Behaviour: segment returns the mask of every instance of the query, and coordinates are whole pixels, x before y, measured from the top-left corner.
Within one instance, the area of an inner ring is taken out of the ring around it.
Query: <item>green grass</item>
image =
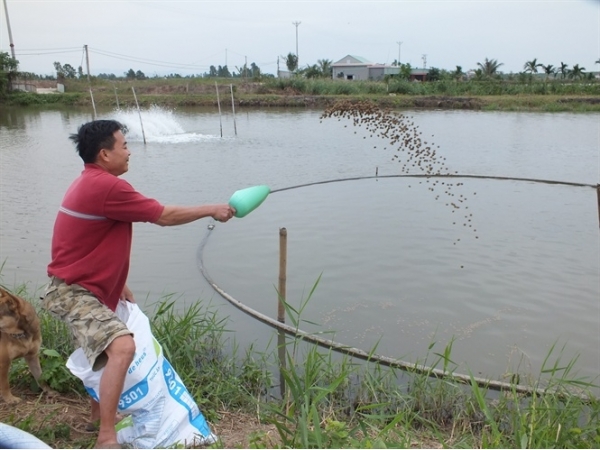
[[[236,410],[259,411],[261,419],[276,426],[281,448],[401,448],[441,446],[448,448],[598,448],[600,444],[600,402],[590,394],[597,386],[576,377],[576,361],[561,362],[562,349],[551,348],[539,375],[522,374],[537,387],[545,387],[548,391],[527,396],[510,389],[503,392],[493,392],[471,378],[470,385],[427,375],[433,374],[409,374],[371,362],[358,362],[349,357],[308,344],[299,338],[288,337],[283,350],[285,365],[278,360],[279,349],[268,348],[259,353],[252,348],[238,349],[233,332],[227,329],[227,320],[221,318],[210,304],[198,301],[180,309],[175,308],[183,300],[169,294],[148,311],[154,335],[164,348],[165,354],[209,421],[218,420],[216,410]],[[60,380],[57,387],[63,392],[82,392],[81,383],[70,375],[63,363],[73,349],[69,334],[63,325],[40,311],[44,343],[41,359],[47,381]],[[420,364],[450,372],[454,370],[451,341],[438,353],[433,342]],[[34,426],[25,419],[18,423],[20,427],[51,443],[56,439],[64,439],[64,430],[59,426],[54,431],[42,424]],[[297,327],[303,322],[301,315],[319,281],[297,309],[286,303],[287,319]],[[10,375],[12,384],[31,382],[23,364],[14,364]],[[273,444],[269,436],[258,432],[250,438],[251,448],[265,448]],[[285,385],[283,397],[278,395],[277,369],[279,364]],[[16,292],[29,299],[26,289],[17,287]]]

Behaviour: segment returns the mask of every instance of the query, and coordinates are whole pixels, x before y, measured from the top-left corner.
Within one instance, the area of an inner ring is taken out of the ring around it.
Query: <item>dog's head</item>
[[[0,285],[0,331],[13,335],[29,332],[33,322],[35,319],[35,315],[32,317],[35,312],[31,306],[23,299],[13,294]]]

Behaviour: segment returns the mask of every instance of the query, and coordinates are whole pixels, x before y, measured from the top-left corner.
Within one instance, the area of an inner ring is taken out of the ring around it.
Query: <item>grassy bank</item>
[[[560,80],[521,82],[502,80],[478,81],[465,81],[411,82],[404,80],[376,81],[353,81],[294,78],[288,79],[268,79],[258,82],[253,82],[234,79],[174,78],[170,79],[118,80],[113,81],[94,79],[90,85],[84,80],[66,80],[64,94],[12,93],[2,102],[9,105],[27,106],[32,105],[74,105],[92,107],[92,94],[96,106],[113,107],[135,107],[134,89],[141,108],[156,105],[171,107],[192,106],[217,106],[216,83],[219,88],[221,107],[230,110],[232,90],[236,108],[261,107],[296,107],[325,108],[341,100],[361,101],[369,100],[381,107],[393,109],[458,109],[512,111],[564,111],[585,112],[600,111],[600,83],[595,80],[577,81]]]
[[[534,386],[543,381],[549,393],[526,396],[517,393],[516,387],[496,394],[473,382],[467,385],[424,375],[406,374],[372,363],[358,363],[347,357],[288,338],[280,377],[269,368],[278,367],[277,349],[238,348],[235,344],[235,336],[227,330],[227,320],[220,318],[211,306],[199,301],[176,314],[174,297],[166,297],[148,311],[155,337],[163,346],[167,359],[171,362],[207,419],[217,427],[227,416],[221,411],[253,413],[274,432],[256,426],[246,430],[248,447],[254,448],[598,448],[600,444],[600,402],[589,395],[590,384],[573,378],[574,363],[560,363],[560,355],[549,354],[541,375],[521,374],[521,384],[526,377]],[[63,325],[40,310],[44,343],[42,358],[45,378],[53,388],[68,396],[84,396],[81,383],[69,373],[63,364],[73,349],[69,334]],[[93,437],[75,439],[69,434],[72,428],[61,414],[43,418],[10,410],[0,410],[0,421],[18,426],[59,448],[89,448],[93,443]],[[432,353],[423,357],[422,365],[453,371],[451,342],[442,353]],[[14,364],[10,376],[12,386],[24,390],[33,389],[33,381],[22,360]],[[29,299],[24,287],[14,291]],[[281,379],[286,383],[283,395],[279,395]],[[220,442],[214,448],[225,448],[228,443]],[[292,316],[290,321],[297,324],[301,318]],[[39,402],[51,401],[40,396]],[[243,426],[238,421],[230,427]]]

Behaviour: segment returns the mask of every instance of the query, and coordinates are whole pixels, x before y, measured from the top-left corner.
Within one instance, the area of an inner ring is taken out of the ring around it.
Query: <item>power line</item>
[[[99,49],[89,48],[89,50],[97,54],[117,59],[144,64],[162,67],[181,69],[198,70],[202,69],[203,70],[207,69],[210,66],[201,66],[189,64],[185,64],[162,61],[153,60],[114,53],[112,52],[101,50]]]
[[[53,51],[27,51],[19,50],[18,54],[19,58],[21,56],[38,56],[45,55],[58,54],[73,53],[77,53],[81,51],[81,47],[76,49],[71,50]]]
[[[157,60],[122,54],[106,50],[96,48],[88,47],[88,51],[98,55],[139,64],[143,64],[174,69],[199,70],[205,71],[209,69],[210,64],[184,63],[180,63]],[[26,58],[26,57],[50,55],[56,54],[81,53],[82,65],[84,52],[81,47],[58,47],[56,48],[38,48],[20,49],[17,56]],[[275,64],[275,61],[260,63],[256,63],[258,66],[271,65]],[[230,51],[237,55],[247,57],[234,51]]]
[[[77,47],[69,47],[49,48],[35,48],[23,49],[20,51],[64,51],[79,50],[82,48],[79,46]]]

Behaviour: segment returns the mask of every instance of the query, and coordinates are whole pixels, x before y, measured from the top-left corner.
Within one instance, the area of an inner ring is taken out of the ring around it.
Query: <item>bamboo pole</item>
[[[286,274],[287,270],[287,232],[286,228],[280,228],[279,233],[280,250],[279,273],[278,300],[278,307],[277,320],[281,323],[285,323],[285,311],[284,304],[286,297],[286,284],[287,278]],[[286,387],[285,378],[283,375],[283,371],[286,367],[286,334],[284,330],[278,329],[278,355],[280,367],[279,373],[280,383],[280,392],[281,398],[284,398]]]
[[[132,85],[132,90],[136,104],[140,121],[143,139],[144,144],[146,144],[146,140],[141,113],[139,105],[135,91],[134,87]]]
[[[234,85],[230,84],[231,97],[232,107],[233,116],[234,126],[234,130],[236,137],[237,135],[237,130],[235,114],[235,105],[233,93],[233,86]]]
[[[596,191],[597,189],[597,196],[598,206],[599,222],[599,226],[600,224],[600,184],[597,184]]]
[[[218,107],[219,114],[220,132],[220,136],[223,137],[222,125],[221,110],[220,102],[218,85],[216,81],[215,83],[216,91]]]
[[[285,312],[284,303],[286,300],[286,282],[287,278],[286,274],[287,260],[287,232],[286,228],[280,228],[279,233],[280,241],[279,277],[279,283],[278,292],[279,296],[278,301],[278,309],[277,320],[281,323],[285,323]]]
[[[116,86],[113,86],[114,88],[115,95],[116,99],[117,109],[120,109],[119,99],[118,97],[117,90]]]
[[[279,364],[280,395],[282,399],[285,398],[286,386],[285,378],[283,373],[286,368],[286,333],[282,330],[278,330],[277,341],[277,345]]]
[[[94,100],[93,93],[91,88],[90,86],[89,90],[91,98],[93,110],[93,120],[96,120],[97,116],[96,108]]]

